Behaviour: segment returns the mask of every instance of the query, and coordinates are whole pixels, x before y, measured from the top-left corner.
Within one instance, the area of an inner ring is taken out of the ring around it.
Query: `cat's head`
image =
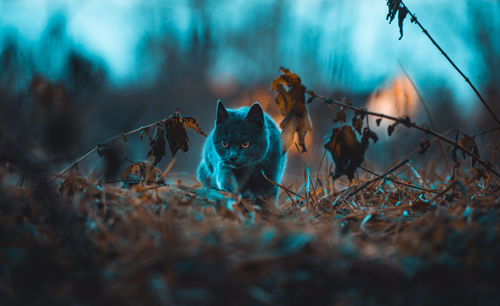
[[[263,110],[257,101],[249,108],[244,108],[232,110],[226,109],[222,103],[218,100],[216,124],[213,137],[214,146],[223,163],[230,167],[235,168],[249,167],[257,163],[263,159],[268,151],[269,143],[269,136],[266,127]]]

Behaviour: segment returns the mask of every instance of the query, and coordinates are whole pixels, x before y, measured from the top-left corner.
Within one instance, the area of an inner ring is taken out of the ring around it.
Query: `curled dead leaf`
[[[275,101],[280,111],[285,117],[280,124],[282,131],[281,135],[282,147],[282,151],[284,154],[293,143],[295,133],[297,133],[299,144],[304,152],[307,150],[305,144],[305,138],[308,132],[312,130],[312,124],[306,105],[305,95],[306,91],[306,87],[302,85],[300,77],[296,74],[291,72],[285,68],[280,68],[281,75],[274,79],[272,83],[271,90],[277,91]]]
[[[387,133],[388,131],[388,136],[391,136],[393,133],[395,129],[395,127],[397,124],[397,122],[394,123],[388,126]]]
[[[355,170],[360,166],[364,159],[364,154],[367,146],[358,141],[354,132],[350,126],[344,126],[333,129],[330,139],[324,146],[331,154],[335,164],[335,173],[331,176],[335,179],[345,174],[351,181],[353,179]]]
[[[463,134],[462,137],[458,143],[470,152],[479,157],[479,150],[474,137],[472,137],[466,134]],[[466,158],[468,154],[463,150],[461,150],[462,156],[462,158]],[[474,166],[476,161],[473,157],[472,159],[471,164],[473,168]]]
[[[185,153],[188,149],[188,144],[189,138],[187,134],[187,128],[189,128],[204,136],[207,136],[201,129],[198,123],[194,118],[181,116],[178,109],[165,121],[166,135],[172,155],[173,157],[180,148]]]
[[[356,115],[355,115],[352,120],[352,124],[356,131],[361,134],[361,130],[363,126],[363,122],[360,116]]]
[[[150,146],[150,151],[148,152],[148,156],[152,156],[153,158],[153,165],[157,165],[161,160],[165,154],[165,144],[166,146],[165,137],[165,133],[162,126],[158,124],[156,131],[155,136],[149,138]]]
[[[423,154],[422,155],[428,151],[430,147],[430,141],[428,140],[423,140],[420,142],[419,149],[419,154]]]
[[[280,125],[282,131],[281,136],[282,148],[282,152],[286,152],[293,143],[295,133],[297,133],[299,145],[301,146],[302,153],[307,151],[305,144],[305,138],[308,132],[312,130],[312,125],[311,120],[308,113],[302,113],[296,114],[294,109],[283,119]]]

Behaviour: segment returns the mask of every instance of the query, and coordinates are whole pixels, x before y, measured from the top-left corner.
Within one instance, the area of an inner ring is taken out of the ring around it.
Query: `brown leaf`
[[[348,99],[344,97],[342,100],[343,104],[345,104],[351,106],[352,106],[352,104]]]
[[[388,136],[391,136],[393,133],[398,122],[396,122],[388,126]]]
[[[147,162],[138,162],[140,163],[135,163],[127,167],[124,171],[120,176],[125,186],[130,186],[135,185],[140,183],[149,184],[164,184],[162,173],[159,169],[155,167],[151,164]]]
[[[277,94],[275,100],[282,115],[285,116],[290,112],[293,107],[293,102],[292,98],[288,92],[286,90],[283,85],[279,84],[276,86]]]
[[[344,107],[342,107],[335,113],[334,122],[346,122],[346,116]]]
[[[430,146],[430,141],[428,140],[422,140],[420,143],[419,154],[423,154],[429,150]]]
[[[405,116],[405,117],[400,118],[400,121],[398,121],[407,127],[412,127],[413,125],[413,124],[410,119],[409,116]]]
[[[403,24],[404,20],[409,12],[405,6],[401,6],[398,13],[398,24],[400,32],[400,36],[399,39],[400,41],[403,37]]]
[[[165,144],[166,146],[165,138],[165,134],[163,129],[161,125],[160,125],[158,126],[157,127],[156,134],[154,138],[149,137],[150,146],[151,148],[149,152],[148,151],[148,156],[153,156],[153,165],[157,165],[161,160],[165,154]]]
[[[361,117],[357,115],[353,117],[352,122],[353,127],[355,128],[357,132],[361,134],[361,130],[363,126],[363,123],[361,118],[359,118]]]
[[[87,180],[82,177],[72,176],[70,176],[64,180],[59,189],[59,190],[63,196],[66,196],[71,197],[76,194],[84,191],[86,187],[89,187],[90,185],[87,181]]]
[[[400,31],[400,35],[399,39],[401,40],[403,36],[403,24],[404,20],[409,12],[406,7],[402,2],[401,0],[387,0],[388,13],[385,20],[389,20],[389,23],[393,23],[392,22],[395,18],[396,14],[398,14],[398,26]],[[412,18],[411,22],[414,22],[413,17]]]
[[[466,134],[463,134],[462,138],[460,139],[459,144],[470,152],[477,156],[479,156],[479,151],[476,143],[475,142],[475,138],[470,136]],[[461,150],[462,156],[462,158],[466,158],[468,154],[463,150]],[[472,160],[472,166],[474,166],[476,161],[473,157]]]
[[[274,79],[272,83],[271,90],[278,91],[275,100],[281,112],[285,117],[280,124],[282,131],[281,135],[282,145],[282,151],[284,154],[293,143],[295,133],[297,133],[299,145],[302,147],[302,152],[306,152],[305,139],[308,132],[312,130],[312,124],[306,105],[305,97],[306,89],[302,84],[299,76],[285,68],[280,68],[281,75]]]
[[[185,152],[188,150],[188,144],[189,138],[187,135],[187,128],[189,128],[204,136],[207,136],[201,129],[198,123],[194,118],[181,116],[178,108],[167,120],[165,123],[166,131],[166,137],[168,141],[172,155],[173,157],[179,149]]]
[[[378,137],[376,133],[369,129],[370,128],[365,127],[363,130],[362,143],[361,141],[362,145],[363,145],[367,147],[368,145],[368,140],[371,139],[375,144],[378,140]]]
[[[296,115],[294,108],[292,110],[283,120],[280,125],[282,131],[281,136],[282,148],[282,152],[286,152],[293,143],[295,133],[297,133],[298,139],[299,144],[303,153],[307,151],[305,144],[305,138],[307,134],[312,128],[311,120],[308,113]]]
[[[324,146],[331,154],[335,164],[335,173],[331,176],[335,179],[345,174],[351,181],[353,179],[355,170],[360,166],[364,159],[364,154],[367,147],[366,145],[362,145],[357,139],[353,129],[349,126],[343,126],[338,128],[333,129],[330,139]]]

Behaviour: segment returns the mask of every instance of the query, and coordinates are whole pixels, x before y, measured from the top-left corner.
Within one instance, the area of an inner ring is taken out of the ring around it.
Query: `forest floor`
[[[0,171],[4,192],[1,197],[0,234],[0,300],[2,305],[27,304],[31,305],[106,304],[140,305],[147,304],[174,305],[312,305],[407,304],[411,305],[454,304],[500,304],[500,237],[499,186],[491,176],[478,180],[473,173],[457,173],[452,185],[435,176],[430,179],[420,176],[410,162],[405,162],[399,173],[382,178],[366,174],[350,183],[342,178],[334,182],[324,174],[307,178],[303,186],[287,186],[282,191],[277,205],[255,205],[250,201],[233,198],[228,194],[196,186],[170,185],[142,182],[105,184],[74,174],[68,174],[58,189],[49,187],[38,190],[17,185],[6,186],[12,171],[4,165]]]
[[[283,68],[273,84],[278,91],[276,102],[285,118],[280,126],[289,132],[288,146],[293,148],[294,134],[298,130],[299,147],[305,150],[304,136],[311,130],[306,104],[320,99],[335,111],[334,120],[341,125],[333,130],[324,155],[315,174],[304,168],[304,176],[280,186],[280,196],[276,204],[237,198],[230,194],[183,182],[169,172],[175,159],[163,170],[155,167],[165,155],[167,141],[172,154],[188,149],[187,127],[204,135],[194,118],[183,117],[178,110],[170,117],[116,136],[98,145],[72,163],[55,157],[74,152],[79,139],[71,134],[80,117],[61,84],[51,84],[42,78],[35,78],[31,85],[30,101],[13,96],[0,105],[0,167],[0,305],[7,305],[327,305],[422,305],[473,304],[500,305],[500,189],[496,159],[498,127],[481,133],[496,132],[487,145],[480,148],[483,157],[492,154],[488,160],[481,159],[473,136],[464,135],[452,139],[411,121],[409,117],[396,118],[323,97],[305,89],[298,76]],[[368,116],[391,121],[387,134],[403,126],[435,137],[421,142],[410,154],[429,154],[429,145],[437,140],[448,144],[440,147],[443,159],[450,155],[454,162],[448,174],[437,173],[438,164],[432,161],[420,169],[406,157],[398,161],[381,174],[372,172],[364,161],[365,150],[379,138],[363,121]],[[124,159],[111,143],[118,142],[123,146],[134,133],[149,140],[149,159],[142,162],[132,162],[116,181]],[[92,154],[102,157],[102,169],[95,163],[90,172],[82,164]],[[352,126],[347,123],[345,110],[353,111]]]

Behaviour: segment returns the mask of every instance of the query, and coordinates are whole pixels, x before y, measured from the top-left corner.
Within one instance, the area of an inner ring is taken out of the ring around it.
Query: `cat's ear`
[[[227,111],[222,103],[220,99],[217,102],[217,109],[216,124],[218,124],[229,117]]]
[[[246,117],[247,120],[252,122],[256,124],[258,127],[262,128],[264,124],[264,118],[263,111],[261,106],[258,102],[254,102],[256,103],[253,103]]]

